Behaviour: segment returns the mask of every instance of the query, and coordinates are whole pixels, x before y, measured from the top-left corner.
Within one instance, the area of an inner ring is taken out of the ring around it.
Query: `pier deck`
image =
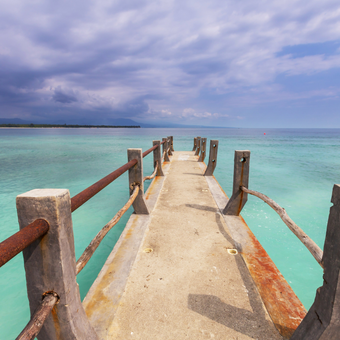
[[[106,263],[83,303],[86,312],[100,339],[221,339],[282,339],[267,312],[246,266],[240,254],[232,255],[227,251],[235,247],[227,225],[222,217],[209,188],[207,180],[203,175],[204,163],[198,163],[194,152],[175,152],[170,163],[163,166],[166,176],[156,178],[146,194],[148,205],[155,206],[150,215],[131,217],[126,229]]]

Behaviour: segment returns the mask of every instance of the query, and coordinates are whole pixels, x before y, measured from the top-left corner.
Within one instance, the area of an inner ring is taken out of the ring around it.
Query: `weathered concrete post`
[[[158,149],[157,147],[153,152],[154,168],[156,165],[158,161],[157,171],[156,176],[164,176],[162,168],[162,161],[161,150],[161,146],[160,141],[153,141],[153,146],[158,145]]]
[[[174,152],[173,141],[173,136],[170,136],[171,140],[171,145],[170,143],[171,151]]]
[[[197,145],[195,155],[196,156],[198,156],[200,152],[201,142],[201,137],[197,137],[197,141],[196,139]]]
[[[129,169],[129,185],[130,195],[131,195],[135,185],[139,185],[140,189],[138,194],[136,198],[133,203],[134,212],[137,214],[149,214],[149,212],[144,196],[143,170],[143,162],[142,149],[138,148],[138,149],[127,149],[128,155],[128,162],[134,159],[138,159],[138,163],[133,167]]]
[[[248,195],[240,189],[240,185],[248,188],[249,176],[250,150],[241,150],[239,151],[235,151],[234,164],[233,190],[233,193],[224,210],[223,209],[223,214],[228,215],[239,215],[241,211],[247,200]]]
[[[171,145],[171,136],[168,136],[168,152],[169,156],[173,155]]]
[[[331,202],[334,204],[330,209],[323,255],[322,262],[324,266],[323,286],[317,289],[315,300],[304,319],[294,333],[290,340],[336,340],[340,338],[340,245],[340,185],[334,185]]]
[[[168,139],[166,138],[162,138],[162,141],[164,141],[163,145],[162,152],[164,156],[164,160],[165,162],[169,162],[170,161],[168,153]]]
[[[47,318],[38,336],[39,340],[50,340],[65,339],[69,340],[98,339],[97,335],[88,320],[82,305],[76,278],[76,264],[73,231],[71,213],[71,204],[69,191],[65,189],[36,189],[17,196],[17,208],[20,230],[37,219],[44,219],[48,221],[50,228],[47,234],[40,240],[36,241],[23,250],[24,262],[26,274],[27,288],[31,314],[32,315],[41,302],[43,293],[50,291],[56,292],[60,298],[59,302],[53,309],[51,314]]]
[[[212,140],[210,141],[210,145],[209,160],[208,165],[206,170],[204,176],[212,176],[217,164],[217,158],[218,144],[218,140]]]
[[[198,161],[200,162],[204,162],[204,161],[206,154],[206,150],[207,138],[201,138],[201,153]]]
[[[194,145],[192,151],[195,151],[197,146],[197,139],[195,136],[194,141]]]

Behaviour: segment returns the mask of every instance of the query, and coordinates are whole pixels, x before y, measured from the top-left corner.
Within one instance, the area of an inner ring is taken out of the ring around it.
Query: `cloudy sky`
[[[53,1],[43,0],[0,0],[0,118],[19,118],[31,121],[108,123],[110,119],[123,117],[155,124],[167,122],[213,126],[257,127],[340,127],[340,0],[250,0],[211,0],[207,1],[187,0],[110,0]]]

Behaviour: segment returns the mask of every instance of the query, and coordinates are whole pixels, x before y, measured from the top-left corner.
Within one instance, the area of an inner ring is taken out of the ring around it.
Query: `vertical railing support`
[[[139,185],[140,189],[138,194],[136,198],[133,203],[134,212],[137,214],[149,214],[149,212],[144,196],[143,170],[143,162],[142,149],[128,149],[128,162],[134,159],[138,159],[138,163],[136,165],[129,169],[129,184],[130,196],[132,193],[135,185]]]
[[[160,141],[153,141],[153,146],[158,145],[158,149],[157,147],[153,152],[154,168],[158,163],[157,167],[157,171],[156,176],[164,176],[164,174],[162,168],[162,163],[161,146]]]
[[[174,152],[173,141],[173,136],[170,136],[171,140],[171,145],[170,143],[171,151]]]
[[[41,302],[43,294],[50,291],[56,292],[60,299],[59,303],[54,307],[51,314],[47,318],[39,334],[38,339],[56,340],[61,339],[75,340],[90,339],[99,339],[89,322],[82,306],[79,290],[76,280],[76,266],[74,240],[71,213],[71,204],[69,191],[65,189],[37,189],[17,196],[17,208],[20,230],[38,218],[47,220],[50,226],[48,233],[40,240],[36,241],[23,250],[24,262],[26,274],[28,296],[31,314],[32,315]]]
[[[197,145],[195,155],[196,156],[198,156],[200,152],[201,142],[201,137],[197,137],[197,141],[196,139]]]
[[[240,151],[235,151],[234,162],[233,192],[233,193],[226,206],[224,210],[223,209],[223,214],[228,215],[233,215],[238,216],[240,213],[247,200],[248,194],[240,190],[240,185],[248,188],[249,176],[250,151],[246,150],[242,150]]]
[[[168,136],[168,152],[169,156],[172,156],[173,155],[172,151],[171,142],[171,136]]]
[[[192,151],[195,151],[197,146],[197,139],[195,136],[194,141],[194,143]]]
[[[162,149],[162,153],[164,156],[164,162],[170,162],[169,156],[168,153],[168,139],[166,138],[162,138],[162,141],[164,141]]]
[[[198,160],[200,162],[204,162],[204,160],[206,156],[206,150],[207,138],[201,138],[201,152],[200,156]]]
[[[340,333],[340,246],[340,185],[334,185],[331,202],[334,204],[330,209],[323,255],[322,262],[324,267],[323,286],[317,289],[315,300],[304,319],[291,337],[291,340],[334,340],[339,339]]]
[[[217,160],[218,144],[218,140],[212,140],[210,141],[210,145],[209,160],[208,165],[206,170],[204,176],[212,176],[217,164]]]

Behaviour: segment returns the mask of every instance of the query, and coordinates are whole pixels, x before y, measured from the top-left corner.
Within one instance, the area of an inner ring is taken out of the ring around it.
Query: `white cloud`
[[[284,2],[264,0],[257,1],[213,0],[206,2],[169,0],[159,1],[79,1],[67,2],[37,1],[29,3],[22,0],[4,0],[0,17],[0,61],[3,66],[3,87],[17,88],[16,93],[24,90],[33,93],[45,103],[47,98],[53,95],[50,89],[60,87],[76,94],[77,100],[68,104],[82,108],[95,109],[102,106],[115,111],[139,97],[149,105],[148,117],[154,117],[156,112],[163,117],[176,116],[182,119],[196,118],[201,119],[228,118],[225,110],[210,109],[208,103],[200,110],[192,110],[193,103],[206,91],[221,95],[232,93],[235,97],[227,100],[229,104],[245,106],[245,102],[236,104],[240,98],[248,98],[247,104],[310,96],[328,96],[329,89],[291,93],[274,84],[278,75],[292,76],[313,74],[340,67],[340,55],[325,56],[322,52],[318,55],[295,58],[276,55],[283,47],[289,45],[308,44],[340,39],[340,6],[337,0],[316,1],[288,0]]]

